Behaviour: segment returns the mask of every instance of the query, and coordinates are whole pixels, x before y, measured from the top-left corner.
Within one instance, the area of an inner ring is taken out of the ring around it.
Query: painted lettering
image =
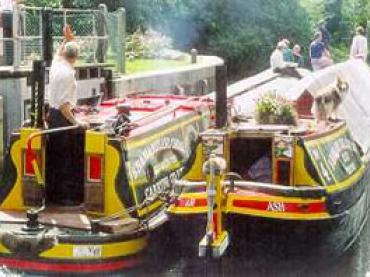
[[[269,202],[268,206],[267,207],[267,211],[280,212],[285,212],[285,206],[283,202]]]

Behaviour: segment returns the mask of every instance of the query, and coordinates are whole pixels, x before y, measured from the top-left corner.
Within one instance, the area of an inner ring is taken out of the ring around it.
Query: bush
[[[276,92],[269,92],[263,96],[259,99],[256,105],[255,118],[258,124],[273,124],[296,125],[297,123],[297,114],[294,107],[289,101],[284,98],[277,95]]]
[[[126,57],[129,59],[136,59],[140,58],[145,59],[158,58],[161,54],[162,49],[172,49],[172,40],[159,32],[153,31],[155,30],[149,29],[145,32],[140,28],[126,38]]]

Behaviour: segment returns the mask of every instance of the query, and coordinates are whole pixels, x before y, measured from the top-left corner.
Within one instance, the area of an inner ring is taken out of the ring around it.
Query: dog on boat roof
[[[331,84],[321,89],[315,94],[312,113],[315,117],[316,121],[317,122],[321,121],[328,122],[329,118],[336,120],[336,112],[338,108],[342,102],[349,89],[349,83],[338,76],[337,76],[336,80]]]

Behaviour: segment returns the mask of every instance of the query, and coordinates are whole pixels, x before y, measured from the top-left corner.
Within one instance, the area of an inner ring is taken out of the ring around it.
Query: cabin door
[[[274,137],[273,144],[273,181],[275,184],[286,185],[293,185],[294,180],[293,179],[293,168],[294,146],[294,138],[287,136],[279,136]]]

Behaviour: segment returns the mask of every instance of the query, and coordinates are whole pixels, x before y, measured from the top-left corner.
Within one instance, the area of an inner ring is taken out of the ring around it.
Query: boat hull
[[[243,210],[239,207],[235,209],[229,207],[224,213],[225,229],[230,233],[231,249],[236,248],[238,253],[247,249],[266,243],[266,245],[280,245],[279,249],[284,249],[286,254],[291,253],[297,255],[303,248],[305,255],[321,253],[333,256],[338,256],[344,253],[353,243],[360,233],[366,221],[370,205],[370,196],[369,179],[370,171],[368,166],[361,178],[350,186],[340,191],[331,193],[327,197],[324,203],[328,210],[324,217],[319,213],[310,215],[309,213],[293,214],[288,214],[284,218],[284,212],[289,213],[288,208],[283,211],[257,210],[263,206],[258,205],[254,212],[249,206]],[[179,235],[177,240],[187,248],[192,244],[191,249],[196,250],[199,242],[206,230],[206,202],[205,193],[203,200],[193,201],[195,205],[199,204],[199,214],[191,214],[190,210],[180,210],[172,209],[170,222],[174,233]],[[294,197],[284,196],[285,202],[292,204]],[[314,199],[302,198],[302,201],[314,201]]]
[[[148,235],[145,231],[130,235],[99,234],[93,234],[90,232],[67,229],[45,229],[31,232],[23,230],[21,225],[17,225],[13,224],[6,226],[2,223],[2,228],[0,250],[0,263],[8,267],[27,272],[54,273],[87,273],[112,272],[122,270],[127,270],[136,267],[142,263],[144,250],[148,243]]]

